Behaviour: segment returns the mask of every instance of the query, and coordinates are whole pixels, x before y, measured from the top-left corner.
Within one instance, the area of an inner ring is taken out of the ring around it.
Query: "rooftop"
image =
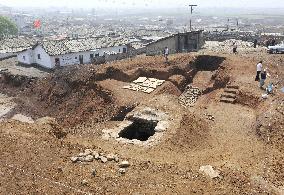
[[[105,48],[119,46],[124,45],[129,43],[129,39],[119,38],[114,39],[109,37],[103,37],[101,38],[91,38],[81,39],[71,40],[65,39],[66,40],[47,41],[43,41],[42,43],[38,43],[43,46],[44,50],[50,55],[52,56],[57,55],[63,55],[69,53],[74,53],[79,52],[88,51],[101,48]]]

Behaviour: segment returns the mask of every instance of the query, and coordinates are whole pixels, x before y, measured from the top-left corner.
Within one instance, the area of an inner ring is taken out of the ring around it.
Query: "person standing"
[[[257,71],[255,81],[259,81],[260,79],[260,74],[262,70],[263,64],[262,66],[262,61],[260,61],[257,65]]]
[[[271,42],[271,46],[275,46],[276,40],[273,38]]]
[[[233,53],[236,54],[237,52],[237,44],[235,42],[233,45]]]
[[[254,43],[254,48],[258,47],[257,46],[257,39],[254,39],[253,45]]]
[[[164,51],[164,55],[166,62],[168,62],[169,48],[167,47],[165,47]]]
[[[265,83],[266,77],[267,76],[266,69],[263,69],[265,70],[261,72],[260,77],[260,88],[262,88],[262,90]]]

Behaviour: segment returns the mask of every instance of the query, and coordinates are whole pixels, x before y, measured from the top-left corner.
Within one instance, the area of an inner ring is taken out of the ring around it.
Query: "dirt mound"
[[[108,67],[101,72],[96,73],[93,79],[99,81],[107,79],[112,79],[121,81],[128,82],[131,80],[130,75],[129,75],[125,73],[121,70],[115,67],[111,66],[109,67]]]
[[[174,75],[170,77],[169,76],[169,81],[170,81],[181,90],[183,90],[185,87],[187,82],[185,77],[182,75]]]
[[[181,120],[180,126],[177,130],[176,134],[171,138],[169,142],[171,142],[174,147],[179,147],[177,148],[187,150],[190,149],[205,148],[209,146],[210,145],[209,136],[209,132],[210,130],[208,124],[202,119],[195,115],[191,114],[187,114],[182,117],[182,122]]]
[[[14,75],[8,72],[2,72],[0,76],[0,83],[7,85],[5,86],[14,87],[23,87],[21,88],[29,87],[31,84],[33,82],[38,79],[34,77],[30,77],[21,75]],[[5,87],[3,86],[2,86],[3,88]]]
[[[166,81],[163,85],[156,90],[154,91],[153,95],[168,94],[175,95],[173,96],[178,96],[182,93],[181,92],[172,82]]]
[[[202,92],[205,94],[209,93],[217,89],[224,88],[225,88],[227,84],[228,84],[230,80],[230,76],[226,67],[228,65],[226,64],[222,64],[213,74],[210,81],[207,85],[207,88]]]
[[[257,108],[257,107],[260,103],[260,98],[255,95],[256,94],[251,93],[248,91],[244,90],[240,90],[239,94],[238,94],[236,99],[236,103],[246,106],[253,108]]]
[[[90,78],[83,76],[84,77],[79,76],[81,72],[73,72],[59,71],[54,76],[40,80],[34,84],[24,92],[24,98],[18,99],[18,110],[23,113],[26,113],[36,118],[40,117],[49,116],[56,118],[58,122],[65,126],[72,126],[86,121],[93,122],[103,121],[110,118],[116,107],[113,102],[112,94],[103,89],[94,82],[91,81]]]
[[[37,120],[36,123],[42,126],[45,131],[54,136],[58,139],[61,139],[66,137],[67,133],[58,123],[54,118],[46,117],[44,117]]]

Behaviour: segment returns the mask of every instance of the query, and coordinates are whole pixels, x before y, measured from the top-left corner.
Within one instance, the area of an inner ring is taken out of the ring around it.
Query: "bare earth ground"
[[[81,72],[61,78],[51,78],[31,85],[33,90],[13,87],[1,84],[4,93],[14,96],[17,105],[12,114],[21,113],[36,119],[45,116],[55,117],[60,122],[56,126],[41,119],[32,124],[9,120],[0,122],[0,138],[1,142],[0,153],[0,194],[7,194],[284,194],[284,163],[283,144],[284,140],[283,115],[283,94],[279,89],[284,86],[283,78],[283,55],[269,55],[265,53],[249,52],[236,55],[211,53],[207,50],[199,53],[171,55],[169,66],[159,57],[139,57],[135,59],[104,65],[100,67],[88,66]],[[133,106],[137,109],[149,107],[165,112],[170,116],[171,124],[161,139],[154,146],[143,147],[130,144],[123,144],[114,140],[102,140],[102,129],[114,127],[121,122],[110,120],[122,106]],[[114,162],[102,163],[98,161],[87,163],[72,163],[69,158],[83,151],[88,147],[101,152],[118,154],[121,160],[128,160],[131,165],[123,176],[118,172],[118,165]],[[204,89],[209,88],[208,93],[202,95],[192,108],[184,108],[178,102],[178,93],[184,89],[174,85],[167,79],[173,75],[183,75],[187,82]],[[123,85],[139,76],[154,76],[168,81],[150,95],[122,89]],[[258,88],[258,83],[254,81],[256,63],[262,58],[269,69],[270,76],[267,81],[277,84],[273,95],[269,96],[267,100],[262,100],[261,95],[265,92]],[[228,78],[230,83],[241,86],[236,105],[218,102]],[[194,71],[200,64],[194,64],[194,60],[205,53],[217,57],[201,63],[210,67],[219,61],[220,65],[217,69]],[[220,171],[220,177],[212,179],[198,170],[202,165],[212,165],[214,169]],[[67,136],[59,139],[54,134],[58,130],[64,132],[68,132]],[[214,121],[206,118],[205,114],[214,115]],[[97,170],[96,177],[92,176],[92,168]],[[1,96],[1,101],[8,100]],[[84,179],[88,184],[81,184]],[[218,58],[223,56],[224,60]]]
[[[15,57],[0,61],[0,69],[5,70],[3,69],[8,69],[12,74],[19,75],[27,75],[33,77],[44,77],[49,75],[49,73],[42,70],[41,71],[39,66],[38,68],[32,66],[28,66],[18,65],[16,56]]]

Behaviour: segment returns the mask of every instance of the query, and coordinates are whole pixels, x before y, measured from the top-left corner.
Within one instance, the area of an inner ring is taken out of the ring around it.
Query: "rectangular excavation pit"
[[[157,121],[139,120],[134,120],[132,124],[128,126],[123,129],[118,133],[119,137],[126,139],[132,140],[134,139],[142,141],[146,141],[152,136],[155,134],[155,129],[157,125],[158,122]]]

